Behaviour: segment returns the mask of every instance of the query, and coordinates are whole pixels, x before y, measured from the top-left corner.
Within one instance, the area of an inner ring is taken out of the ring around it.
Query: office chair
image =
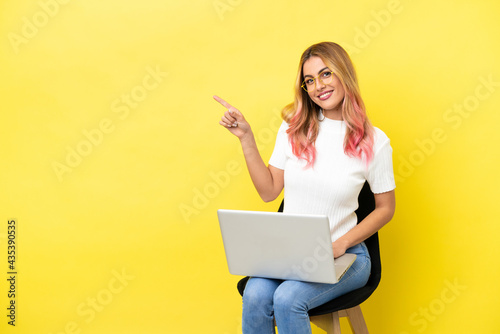
[[[381,277],[381,266],[379,245],[378,232],[364,240],[371,258],[371,273],[367,283],[364,287],[352,291],[332,300],[309,311],[310,320],[329,334],[341,334],[340,327],[339,317],[348,317],[349,323],[354,334],[368,334],[368,330],[362,313],[359,305],[367,299],[372,294],[379,284]],[[362,220],[375,209],[375,200],[373,195],[367,182],[366,181],[358,197],[358,202],[359,206],[356,212],[358,219],[358,223]],[[245,277],[238,282],[237,287],[238,291],[242,295],[249,277]],[[283,212],[284,202],[282,202],[278,211]]]

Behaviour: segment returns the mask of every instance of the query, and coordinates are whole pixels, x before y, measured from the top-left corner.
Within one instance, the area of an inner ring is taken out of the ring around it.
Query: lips
[[[332,95],[333,91],[332,89],[331,91],[329,91],[325,92],[318,96],[318,98],[322,101],[326,100],[327,99]]]

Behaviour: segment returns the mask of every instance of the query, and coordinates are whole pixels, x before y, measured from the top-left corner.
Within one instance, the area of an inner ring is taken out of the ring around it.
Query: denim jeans
[[[311,330],[308,311],[346,293],[361,287],[367,283],[370,273],[371,263],[367,248],[363,242],[350,248],[345,252],[357,254],[357,258],[354,263],[343,276],[340,281],[335,284],[316,283],[290,280],[282,280],[252,277],[248,281],[243,294],[243,309],[242,324],[243,334],[275,334],[274,318],[280,334],[310,334]]]

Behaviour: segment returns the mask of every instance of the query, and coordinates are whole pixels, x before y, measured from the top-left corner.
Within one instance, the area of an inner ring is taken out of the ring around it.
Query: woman
[[[363,241],[392,219],[395,209],[395,185],[392,164],[392,151],[389,140],[382,131],[372,126],[367,118],[363,101],[360,94],[354,67],[347,53],[337,43],[325,42],[310,46],[301,56],[295,87],[295,101],[283,109],[284,121],[279,129],[274,150],[267,167],[260,155],[250,126],[240,111],[215,95],[216,100],[228,109],[219,123],[239,138],[253,183],[262,199],[267,202],[276,199],[284,188],[285,202],[284,213],[325,214],[329,217],[334,258],[347,252],[357,254],[356,261],[337,284],[328,284],[258,278],[251,278],[246,285],[243,297],[243,333],[275,334],[274,317],[280,334],[295,333],[311,333],[308,311],[341,295],[365,285],[370,274],[370,258]],[[376,209],[358,224],[355,213],[359,193],[366,180],[375,196]]]

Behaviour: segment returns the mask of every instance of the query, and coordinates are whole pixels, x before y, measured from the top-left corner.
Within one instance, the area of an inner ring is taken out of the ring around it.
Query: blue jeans
[[[316,283],[288,280],[281,280],[252,277],[248,281],[243,294],[243,305],[242,328],[244,334],[275,334],[274,318],[280,334],[301,334],[311,333],[308,311],[346,293],[366,285],[370,274],[371,262],[367,248],[363,242],[350,248],[345,252],[357,254],[357,259],[337,284]]]

